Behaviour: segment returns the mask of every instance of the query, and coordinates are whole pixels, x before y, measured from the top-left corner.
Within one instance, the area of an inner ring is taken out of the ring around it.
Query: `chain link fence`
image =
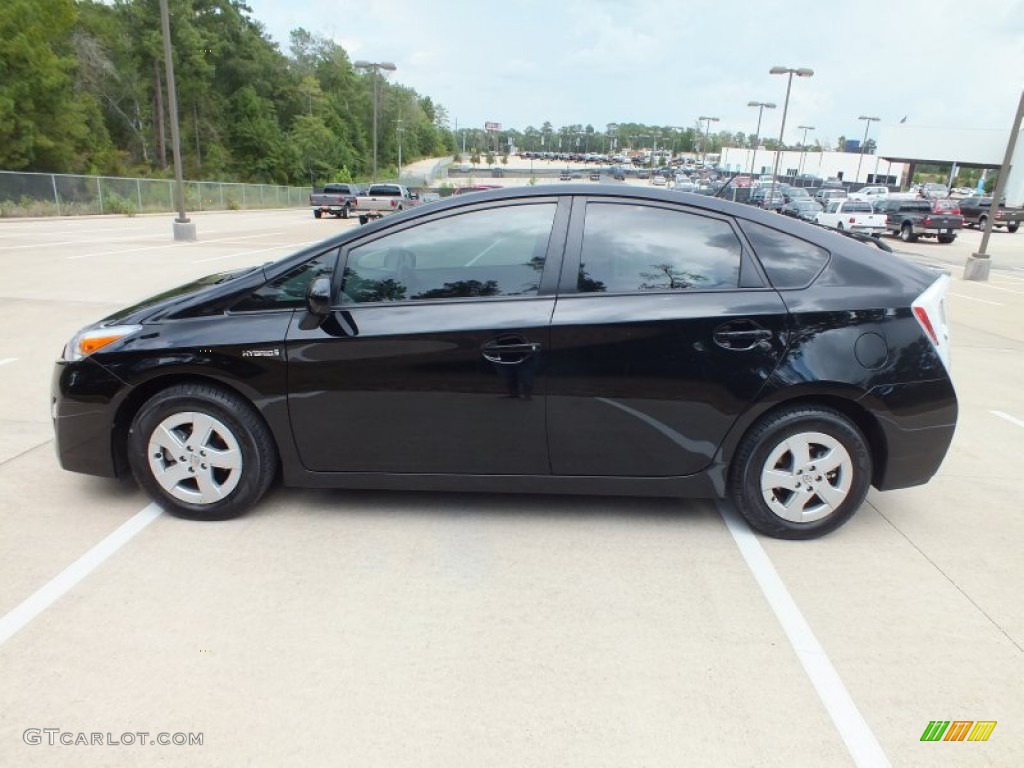
[[[174,180],[0,171],[0,218],[102,214],[128,214],[176,211]],[[192,212],[202,211],[300,207],[307,207],[310,191],[308,187],[204,181],[185,181],[184,185],[186,210]]]

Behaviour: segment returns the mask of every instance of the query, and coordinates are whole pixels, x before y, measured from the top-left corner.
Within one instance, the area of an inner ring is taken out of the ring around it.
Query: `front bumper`
[[[118,472],[113,449],[113,438],[117,405],[127,388],[126,384],[91,359],[87,358],[73,362],[59,361],[55,364],[51,388],[51,412],[55,435],[55,448],[60,465],[66,470],[99,476],[116,477]]]

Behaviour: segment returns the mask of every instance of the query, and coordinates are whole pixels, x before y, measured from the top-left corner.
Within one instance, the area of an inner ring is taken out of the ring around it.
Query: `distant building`
[[[794,151],[788,150],[780,154],[778,170],[780,176],[797,176],[803,174],[810,174],[823,179],[838,179],[851,182],[899,185],[905,182],[904,176],[909,164],[898,162],[891,162],[876,154],[866,154],[843,152]],[[754,176],[773,173],[776,153],[763,148],[756,150],[746,149],[725,147],[722,151],[720,165],[734,171],[749,172],[752,157],[756,165],[753,169]]]

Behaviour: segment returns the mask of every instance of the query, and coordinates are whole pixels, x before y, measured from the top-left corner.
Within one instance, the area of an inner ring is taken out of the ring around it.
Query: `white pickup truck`
[[[881,236],[886,230],[886,215],[874,213],[870,202],[845,199],[830,201],[825,209],[817,214],[815,220],[820,225],[834,229],[848,231],[875,236]]]
[[[848,194],[849,200],[856,200],[872,202],[882,199],[886,199],[890,193],[889,188],[885,186],[876,185],[872,186],[865,186],[856,191]]]
[[[419,197],[405,186],[392,183],[372,184],[364,194],[356,197],[355,207],[351,210],[353,214],[358,215],[360,224],[366,224],[370,219],[379,218],[387,214],[401,211],[419,204]]]

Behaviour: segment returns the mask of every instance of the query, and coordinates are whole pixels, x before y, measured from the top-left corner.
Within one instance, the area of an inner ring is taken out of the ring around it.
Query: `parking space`
[[[150,502],[133,484],[65,473],[54,458],[47,396],[53,359],[77,328],[130,303],[203,274],[269,260],[355,224],[294,211],[198,214],[199,242],[173,243],[169,216],[0,222],[0,433],[0,630],[0,696],[0,765],[320,765],[340,762],[395,766],[482,764],[853,766],[1017,765],[1024,761],[1024,572],[1019,553],[1024,527],[1017,487],[1024,445],[1024,235],[992,235],[993,272],[989,283],[964,283],[961,268],[981,236],[967,231],[952,244],[898,244],[910,257],[952,271],[953,372],[961,402],[957,436],[938,477],[925,487],[876,493],[848,526],[809,543],[757,539],[800,614],[780,612],[763,565],[750,566],[714,503],[672,500],[274,490],[256,510],[238,520],[200,525],[160,514],[117,548],[92,556],[93,569],[32,619],[14,626],[11,615]],[[75,749],[23,743],[28,728],[58,728],[71,733],[202,732],[203,746],[100,745]],[[920,735],[932,720],[993,720],[999,723],[986,743],[925,743]],[[816,644],[791,629],[802,615]]]

